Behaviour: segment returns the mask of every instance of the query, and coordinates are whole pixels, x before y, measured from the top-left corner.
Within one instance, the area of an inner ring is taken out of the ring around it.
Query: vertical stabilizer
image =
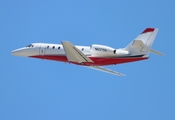
[[[153,43],[157,34],[158,30],[157,28],[146,28],[143,32],[134,39],[129,45],[124,48],[124,49],[128,50],[131,54],[136,54],[134,55],[139,54],[147,54],[145,55],[149,54],[150,51]]]

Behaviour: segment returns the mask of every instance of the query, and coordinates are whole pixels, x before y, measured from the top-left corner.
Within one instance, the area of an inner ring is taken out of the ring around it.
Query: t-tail
[[[158,28],[146,28],[143,32],[132,41],[129,45],[124,48],[125,50],[129,51],[131,55],[144,55],[146,56],[151,52],[155,54],[161,55],[165,55],[161,53],[155,50],[154,50],[151,48],[158,32]]]

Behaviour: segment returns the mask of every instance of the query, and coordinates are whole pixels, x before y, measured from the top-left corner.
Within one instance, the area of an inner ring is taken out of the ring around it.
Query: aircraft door
[[[42,55],[45,55],[45,51],[46,45],[41,45],[40,48],[39,52],[41,56]]]

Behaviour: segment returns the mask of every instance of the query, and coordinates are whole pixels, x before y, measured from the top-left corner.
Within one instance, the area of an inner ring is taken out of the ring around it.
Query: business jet
[[[158,28],[147,28],[139,35],[129,44],[126,47],[117,49],[108,46],[96,44],[94,44],[91,46],[76,46],[71,43],[72,42],[66,41],[62,41],[61,44],[36,43],[33,43],[25,47],[20,48],[12,51],[12,55],[18,56],[22,56],[34,58],[44,59],[49,60],[53,60],[62,62],[66,62],[78,65],[84,66],[98,70],[116,75],[121,76],[126,76],[123,74],[101,66],[114,65],[124,63],[132,62],[136,61],[145,60],[149,58],[149,53],[151,52],[155,54],[161,55],[165,55],[151,48],[156,36],[158,32]]]

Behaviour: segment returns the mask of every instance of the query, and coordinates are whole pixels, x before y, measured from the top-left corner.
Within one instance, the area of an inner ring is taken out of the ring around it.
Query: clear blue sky
[[[171,0],[167,1],[163,0],[119,0],[121,1],[113,0],[90,0],[86,1],[78,0],[51,0],[47,1],[41,0],[14,0],[0,0],[0,39],[1,43],[0,52],[1,56],[0,65],[0,120],[175,120],[175,59],[174,55],[175,35],[175,1]],[[67,40],[77,45],[91,45],[95,43],[107,45],[116,48],[124,47],[147,27],[155,27],[159,28],[159,32],[155,42],[153,48],[167,54],[163,57],[152,54],[150,54],[150,60],[107,67],[128,75],[124,77],[119,77],[90,69],[74,65],[57,62],[21,57],[12,56],[10,52],[17,48],[22,47],[34,42],[60,43],[63,40]]]

